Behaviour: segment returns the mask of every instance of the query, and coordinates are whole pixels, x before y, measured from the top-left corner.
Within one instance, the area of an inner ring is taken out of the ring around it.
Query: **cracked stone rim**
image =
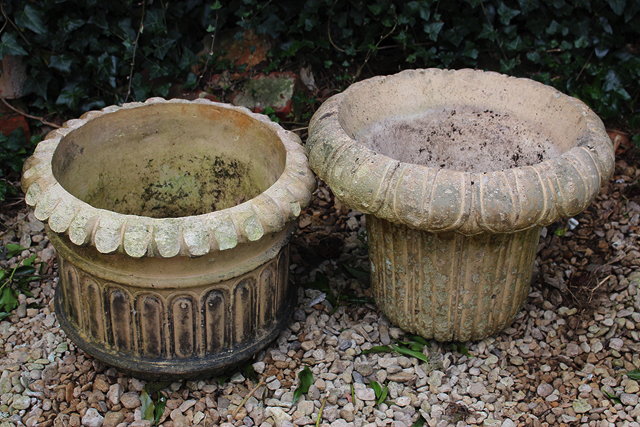
[[[202,99],[192,101],[177,99],[150,98],[146,101],[106,107],[101,110],[87,112],[78,119],[68,120],[61,128],[51,132],[39,143],[31,157],[25,162],[21,183],[26,203],[35,208],[34,216],[47,224],[52,231],[61,234],[67,234],[72,244],[93,246],[101,253],[121,252],[133,257],[152,256],[160,257],[187,256],[200,256],[211,252],[232,249],[240,243],[259,240],[262,236],[283,230],[286,224],[298,217],[302,209],[309,203],[316,181],[308,165],[306,155],[298,136],[284,129],[264,115],[252,113],[248,109]],[[239,112],[267,126],[277,135],[286,152],[285,168],[277,181],[266,190],[250,200],[229,208],[203,214],[176,218],[160,218],[123,214],[95,207],[77,198],[64,189],[53,175],[52,168],[53,154],[64,136],[97,118],[118,111],[143,107],[147,105],[163,103],[187,104],[193,103],[210,105]]]
[[[425,69],[421,70],[407,70],[391,76],[379,76],[353,84],[343,92],[326,100],[310,120],[308,144],[310,164],[315,173],[326,182],[338,197],[352,208],[387,220],[430,232],[455,231],[468,236],[485,232],[513,232],[550,224],[562,217],[570,217],[585,209],[598,192],[600,187],[612,174],[614,162],[613,148],[601,120],[581,101],[563,94],[552,88],[532,80],[512,77],[486,71]],[[578,138],[571,142],[573,147],[557,158],[546,160],[533,165],[480,173],[472,173],[401,162],[383,154],[377,153],[357,142],[349,135],[341,121],[341,109],[352,94],[360,90],[373,90],[386,82],[418,78],[431,79],[449,79],[453,86],[458,81],[516,87],[524,93],[536,91],[580,115],[581,121],[576,124]],[[472,189],[470,184],[474,179],[481,184]]]

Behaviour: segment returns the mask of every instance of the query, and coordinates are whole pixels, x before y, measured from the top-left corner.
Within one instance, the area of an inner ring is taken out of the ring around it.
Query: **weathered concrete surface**
[[[233,98],[233,104],[246,107],[256,112],[262,112],[267,108],[272,108],[277,115],[284,116],[291,112],[293,96],[297,77],[294,73],[286,72],[278,72],[265,75],[261,75],[253,78],[247,81]]]
[[[26,162],[22,182],[28,204],[35,207],[35,217],[46,222],[48,236],[58,253],[60,278],[56,291],[56,314],[67,335],[82,349],[110,365],[147,377],[190,376],[218,372],[249,358],[275,338],[288,318],[292,290],[288,281],[288,243],[294,221],[309,201],[315,182],[298,137],[262,116],[241,108],[200,99],[195,101],[151,99],[144,103],[133,103],[90,112],[50,133]]]
[[[532,80],[518,79],[490,72],[430,69],[405,71],[392,76],[377,77],[354,84],[345,91],[327,100],[311,119],[308,142],[311,167],[347,205],[374,217],[369,227],[375,291],[382,309],[404,329],[441,340],[479,339],[508,324],[526,296],[538,235],[534,230],[564,217],[570,217],[584,210],[613,171],[614,157],[611,143],[599,118],[582,102]],[[477,310],[491,306],[494,312],[479,323]],[[445,263],[449,270],[436,267],[435,261]],[[407,296],[415,291],[424,297]],[[512,248],[507,254],[500,247]]]

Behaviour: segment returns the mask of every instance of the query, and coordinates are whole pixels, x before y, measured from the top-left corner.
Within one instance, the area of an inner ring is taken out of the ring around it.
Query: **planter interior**
[[[60,278],[55,299],[57,318],[69,337],[82,349],[106,363],[147,379],[182,378],[218,374],[244,361],[271,342],[287,323],[294,294],[288,279],[288,244],[296,217],[310,199],[315,182],[298,137],[262,116],[242,108],[200,100],[196,101],[152,99],[144,103],[132,103],[88,113],[46,136],[26,163],[22,181],[27,203],[35,207],[35,217],[47,222],[47,232],[58,253]]]
[[[556,107],[549,109],[552,100],[533,91],[525,93],[527,102],[514,104],[513,100],[522,99],[524,95],[519,87],[506,85],[502,87],[489,83],[457,81],[455,85],[431,79],[397,79],[395,83],[381,86],[374,91],[368,86],[355,87],[342,104],[340,122],[350,137],[360,144],[400,162],[465,172],[488,172],[533,165],[559,156],[573,147],[578,135],[579,129],[566,123],[579,123],[581,114],[579,110]]]
[[[160,218],[192,216],[229,208],[242,203],[258,195],[274,184],[284,170],[286,153],[276,134],[259,122],[251,123],[245,114],[201,104],[179,104],[163,103],[136,109],[119,111],[90,122],[65,137],[56,149],[52,163],[53,174],[64,189],[79,199],[95,207],[123,214]]]
[[[377,77],[357,83],[323,103],[310,122],[309,137],[310,165],[344,203],[367,214],[374,293],[379,304],[392,321],[404,329],[440,341],[481,339],[502,329],[510,323],[527,296],[540,227],[581,212],[587,206],[613,171],[613,151],[601,120],[582,103],[538,82],[483,71],[426,69],[405,71],[391,76]]]

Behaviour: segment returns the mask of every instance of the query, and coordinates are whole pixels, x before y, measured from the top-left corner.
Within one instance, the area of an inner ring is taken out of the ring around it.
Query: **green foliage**
[[[419,414],[417,420],[413,423],[411,427],[422,427],[425,425],[426,421],[421,414]]]
[[[299,57],[318,68],[333,68],[337,77],[339,67],[361,70],[365,62],[370,74],[393,72],[403,68],[434,67],[460,68],[465,67],[489,69],[515,75],[531,77],[585,100],[604,119],[618,119],[622,114],[631,128],[640,128],[640,115],[632,115],[638,108],[640,65],[637,41],[640,36],[640,27],[634,24],[640,17],[640,2],[628,0],[587,0],[578,2],[530,0],[498,0],[416,1],[382,0],[339,2],[328,0],[287,1],[267,3],[257,0],[230,1],[237,24],[274,37],[280,42],[272,58],[279,61]]]
[[[40,268],[43,263],[35,263],[36,255],[33,254],[12,268],[4,269],[0,269],[0,321],[11,315],[11,312],[19,306],[18,295],[23,294],[30,296],[29,284],[34,281],[40,280],[41,276]],[[19,245],[15,244],[7,244],[3,252],[8,260],[26,249]]]
[[[305,284],[306,288],[318,290],[326,294],[326,300],[330,303],[333,308],[331,312],[335,312],[341,304],[365,304],[374,302],[372,298],[366,297],[360,297],[347,292],[337,292],[334,288],[330,286],[328,278],[322,273],[318,272],[313,282]],[[351,275],[358,270],[352,268]],[[365,273],[359,270],[358,274],[363,274]],[[350,271],[345,269],[346,273]]]
[[[309,388],[313,384],[314,380],[312,372],[307,365],[298,373],[298,386],[294,392],[292,403],[292,405],[296,404],[301,397],[308,392]]]
[[[26,140],[24,132],[22,128],[17,128],[7,136],[1,133],[0,134],[0,201],[4,201],[8,196],[12,196],[17,193],[16,189],[11,185],[10,181],[19,179],[20,174],[25,157],[30,154],[33,148],[40,138],[38,137],[32,137],[30,142]]]
[[[374,391],[376,399],[376,406],[381,404],[385,402],[388,396],[389,390],[387,386],[379,384],[379,383],[375,381],[371,381],[369,385]]]
[[[603,394],[609,399],[616,404],[620,404],[622,403],[620,398],[613,393],[605,389],[602,389]]]
[[[167,397],[165,393],[160,390],[167,387],[170,383],[162,382],[157,383],[151,382],[146,384],[140,396],[142,417],[146,420],[151,421],[152,425],[157,426],[165,410]]]
[[[636,369],[634,370],[633,370],[626,372],[626,376],[627,375],[629,379],[636,380],[640,380],[640,369]]]
[[[561,0],[468,0],[444,1],[358,0],[341,2],[322,0],[264,2],[260,0],[189,0],[182,2],[151,1],[43,0],[36,2],[5,2],[4,11],[12,21],[0,36],[0,57],[8,54],[25,57],[28,67],[28,90],[31,108],[61,112],[75,116],[82,111],[132,99],[141,100],[152,95],[167,95],[171,84],[177,82],[195,89],[200,80],[193,72],[200,72],[196,53],[205,49],[205,37],[230,29],[240,38],[242,29],[250,29],[275,39],[269,69],[292,61],[310,64],[317,70],[329,68],[333,80],[343,85],[366,76],[419,67],[481,68],[534,78],[583,99],[605,120],[614,120],[634,130],[640,127],[637,101],[640,96],[640,59],[638,53],[640,2],[629,0],[587,0],[576,2]],[[209,60],[213,68],[220,69],[226,65],[215,53]]]
[[[362,354],[395,352],[404,355],[416,358],[426,363],[429,362],[429,358],[423,353],[423,349],[428,343],[425,339],[419,336],[410,335],[407,340],[399,340],[396,344],[390,345],[375,346],[369,349],[362,351]]]
[[[464,344],[459,342],[453,342],[451,343],[450,344],[450,348],[452,352],[456,352],[468,357],[469,358],[473,357],[473,356],[469,351],[468,347]]]
[[[196,64],[196,52],[202,48],[203,28],[215,12],[203,1],[167,2],[125,0],[113,2],[93,0],[44,0],[36,2],[4,2],[4,11],[14,25],[5,25],[5,30],[0,40],[0,57],[7,55],[23,56],[28,68],[26,87],[31,106],[48,112],[57,111],[76,116],[83,111],[129,100],[141,100],[153,95],[167,96],[171,83],[187,80],[191,65]],[[131,92],[127,98],[131,75]]]

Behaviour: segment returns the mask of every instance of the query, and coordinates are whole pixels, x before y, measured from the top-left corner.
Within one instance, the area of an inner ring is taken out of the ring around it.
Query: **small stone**
[[[134,409],[140,406],[141,402],[139,396],[136,392],[128,392],[123,394],[120,398],[120,401],[125,408],[130,409]]]
[[[405,407],[411,404],[411,398],[407,396],[401,396],[396,399],[395,400],[396,405],[400,406],[401,407]]]
[[[195,399],[191,399],[183,402],[179,407],[180,412],[185,413],[187,410],[195,405],[197,401]]]
[[[368,387],[364,388],[360,388],[355,391],[356,397],[361,400],[366,401],[375,401],[376,397],[375,396],[375,391],[372,389]]]
[[[477,382],[475,382],[470,384],[468,388],[468,392],[471,396],[475,397],[479,397],[485,394],[487,394],[487,390],[483,383]]]
[[[353,403],[349,403],[343,407],[339,412],[339,416],[343,419],[348,422],[353,422],[355,418],[354,410],[355,410]]]
[[[313,401],[305,400],[298,402],[297,410],[301,412],[304,416],[312,414],[314,410],[315,406]]]
[[[195,413],[194,412],[193,420],[193,424],[198,424],[204,419],[205,415],[203,412],[199,411]],[[245,420],[245,425],[250,425],[246,422]]]
[[[354,369],[364,377],[366,377],[372,374],[373,372],[373,368],[370,363],[366,362],[356,362],[354,366]]]
[[[268,383],[267,384],[267,388],[270,390],[277,390],[281,388],[281,384],[279,380],[277,379],[275,379]]]
[[[122,387],[119,383],[115,383],[109,387],[109,389],[106,395],[109,401],[112,405],[116,405],[120,402],[120,398],[122,395],[123,391]]]
[[[12,404],[11,405],[14,409],[19,410],[23,410],[29,408],[31,404],[31,400],[29,396],[17,395],[16,395],[13,400]]]
[[[86,412],[82,419],[82,424],[87,427],[100,427],[103,425],[104,417],[94,408],[89,408]]]
[[[572,406],[575,412],[579,414],[589,412],[592,408],[592,406],[584,399],[577,399],[573,401]]]
[[[609,347],[614,350],[619,351],[621,350],[624,344],[623,340],[619,338],[612,338],[609,342]]]
[[[577,344],[573,343],[569,343],[566,347],[565,352],[566,356],[573,357],[577,356],[581,353],[581,349]]]
[[[123,421],[125,417],[123,412],[116,412],[110,411],[105,414],[104,418],[103,427],[115,427]]]
[[[265,362],[259,361],[261,362],[257,362],[252,365],[255,372],[259,374],[261,374],[264,372],[265,368]]]
[[[265,413],[268,418],[269,416],[273,418],[276,426],[280,426],[287,422],[291,421],[292,417],[288,414],[282,409],[277,407],[267,407]]]
[[[24,304],[19,304],[15,312],[18,318],[24,318],[27,314],[27,308],[26,304],[22,303]]]
[[[98,390],[104,393],[108,392],[108,391],[110,387],[109,385],[102,377],[98,376],[99,377],[96,377],[93,383],[94,389]]]
[[[388,375],[387,379],[390,381],[399,382],[407,382],[411,381],[415,379],[415,373],[405,371],[402,371]]]
[[[502,422],[501,427],[516,427],[516,424],[510,419],[506,419]]]
[[[314,341],[308,340],[310,341],[305,341],[301,343],[301,347],[305,352],[313,349],[317,346],[316,345]]]
[[[625,385],[625,390],[624,388],[625,393],[637,393],[640,391],[640,387],[637,381],[633,380],[628,380],[626,384]]]
[[[518,356],[512,356],[510,360],[512,364],[517,365],[515,366],[520,366],[524,364],[524,360],[522,357]]]
[[[580,393],[589,393],[592,391],[592,387],[588,384],[581,384],[578,389]]]
[[[639,401],[639,397],[637,394],[623,393],[619,396],[622,404],[626,406],[633,406],[637,405]]]
[[[537,394],[542,397],[545,398],[553,393],[554,387],[551,385],[547,383],[544,382],[537,386]]]

